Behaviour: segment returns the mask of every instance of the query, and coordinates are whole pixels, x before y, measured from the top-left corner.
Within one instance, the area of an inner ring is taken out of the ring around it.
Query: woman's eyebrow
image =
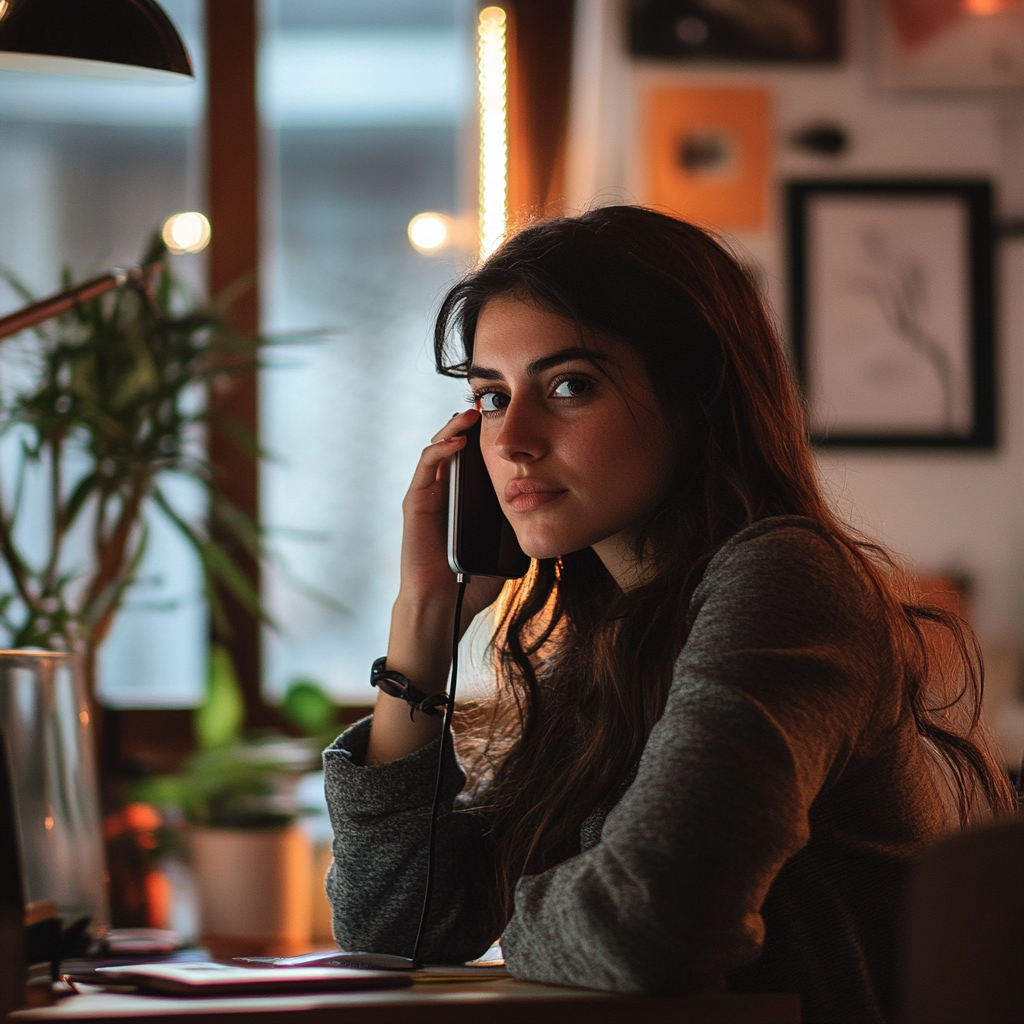
[[[578,360],[583,360],[599,364],[607,358],[589,349],[578,347],[564,349],[530,363],[526,369],[527,375],[532,376],[567,362]],[[501,371],[472,364],[467,368],[467,377],[485,380],[501,381],[505,379]]]

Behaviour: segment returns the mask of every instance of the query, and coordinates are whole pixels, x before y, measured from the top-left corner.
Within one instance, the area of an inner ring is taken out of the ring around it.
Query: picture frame
[[[842,53],[842,11],[840,0],[744,0],[730,3],[719,0],[633,0],[629,5],[628,40],[630,53],[635,57],[664,59],[687,62],[776,63],[805,64],[838,62]]]
[[[992,449],[996,444],[992,187],[985,180],[834,180],[792,181],[786,187],[789,264],[789,316],[795,368],[804,393],[811,439],[817,446],[882,448]]]
[[[721,230],[764,230],[768,216],[772,170],[772,92],[761,87],[668,85],[650,88],[645,96],[644,111],[645,202],[687,220]]]
[[[874,0],[872,6],[872,45],[877,80],[882,87],[890,90],[931,93],[993,92],[1024,89],[1024,4],[1019,0],[970,0],[962,3],[934,0]]]

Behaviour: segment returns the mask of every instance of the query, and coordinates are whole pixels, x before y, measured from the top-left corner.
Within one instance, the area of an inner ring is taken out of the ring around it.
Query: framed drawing
[[[767,218],[771,160],[771,95],[768,90],[754,87],[703,87],[671,86],[651,88],[647,94],[645,127],[646,203],[666,208],[680,217],[716,228],[762,230]]]
[[[823,180],[790,183],[787,187],[790,273],[790,318],[796,366],[805,392],[812,439],[819,443],[837,446],[946,448],[990,448],[995,446],[992,208],[991,186],[985,181]]]

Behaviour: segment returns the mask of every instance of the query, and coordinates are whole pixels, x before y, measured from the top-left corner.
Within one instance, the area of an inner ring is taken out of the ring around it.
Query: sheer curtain
[[[386,649],[390,606],[397,592],[402,498],[420,449],[464,400],[465,385],[434,374],[428,338],[431,310],[472,253],[449,250],[431,257],[417,253],[407,240],[407,223],[425,209],[454,214],[475,204],[475,181],[462,181],[474,158],[474,6],[457,0],[346,0],[282,0],[266,3],[260,68],[261,116],[266,130],[264,223],[263,324],[271,334],[320,329],[319,336],[275,349],[261,381],[261,432],[271,459],[262,472],[261,508],[279,563],[264,579],[265,597],[279,628],[264,633],[264,688],[271,701],[298,676],[320,681],[339,700],[366,704],[374,698],[368,684],[370,663]]]

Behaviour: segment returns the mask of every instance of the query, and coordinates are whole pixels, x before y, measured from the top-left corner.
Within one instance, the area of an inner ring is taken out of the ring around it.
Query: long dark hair
[[[518,297],[575,323],[578,329],[620,339],[639,352],[663,411],[685,442],[668,495],[638,532],[635,555],[658,569],[642,586],[623,594],[592,549],[534,562],[526,579],[506,588],[493,643],[500,687],[486,722],[475,718],[476,733],[484,733],[479,755],[480,801],[490,816],[499,858],[499,887],[507,913],[518,876],[543,870],[578,850],[580,823],[627,779],[665,705],[674,663],[685,641],[687,604],[710,558],[728,537],[757,520],[776,515],[805,515],[823,525],[863,569],[882,599],[918,729],[950,768],[962,820],[967,819],[979,785],[991,807],[1010,807],[1010,787],[976,734],[982,684],[981,661],[972,632],[954,615],[915,602],[894,559],[841,523],[821,493],[799,399],[770,317],[750,277],[714,237],[696,227],[644,208],[619,206],[534,225],[508,239],[483,265],[456,284],[443,300],[434,329],[438,372],[463,377],[471,362],[476,324],[485,303],[498,296]],[[933,707],[936,652],[953,656],[958,691]]]

